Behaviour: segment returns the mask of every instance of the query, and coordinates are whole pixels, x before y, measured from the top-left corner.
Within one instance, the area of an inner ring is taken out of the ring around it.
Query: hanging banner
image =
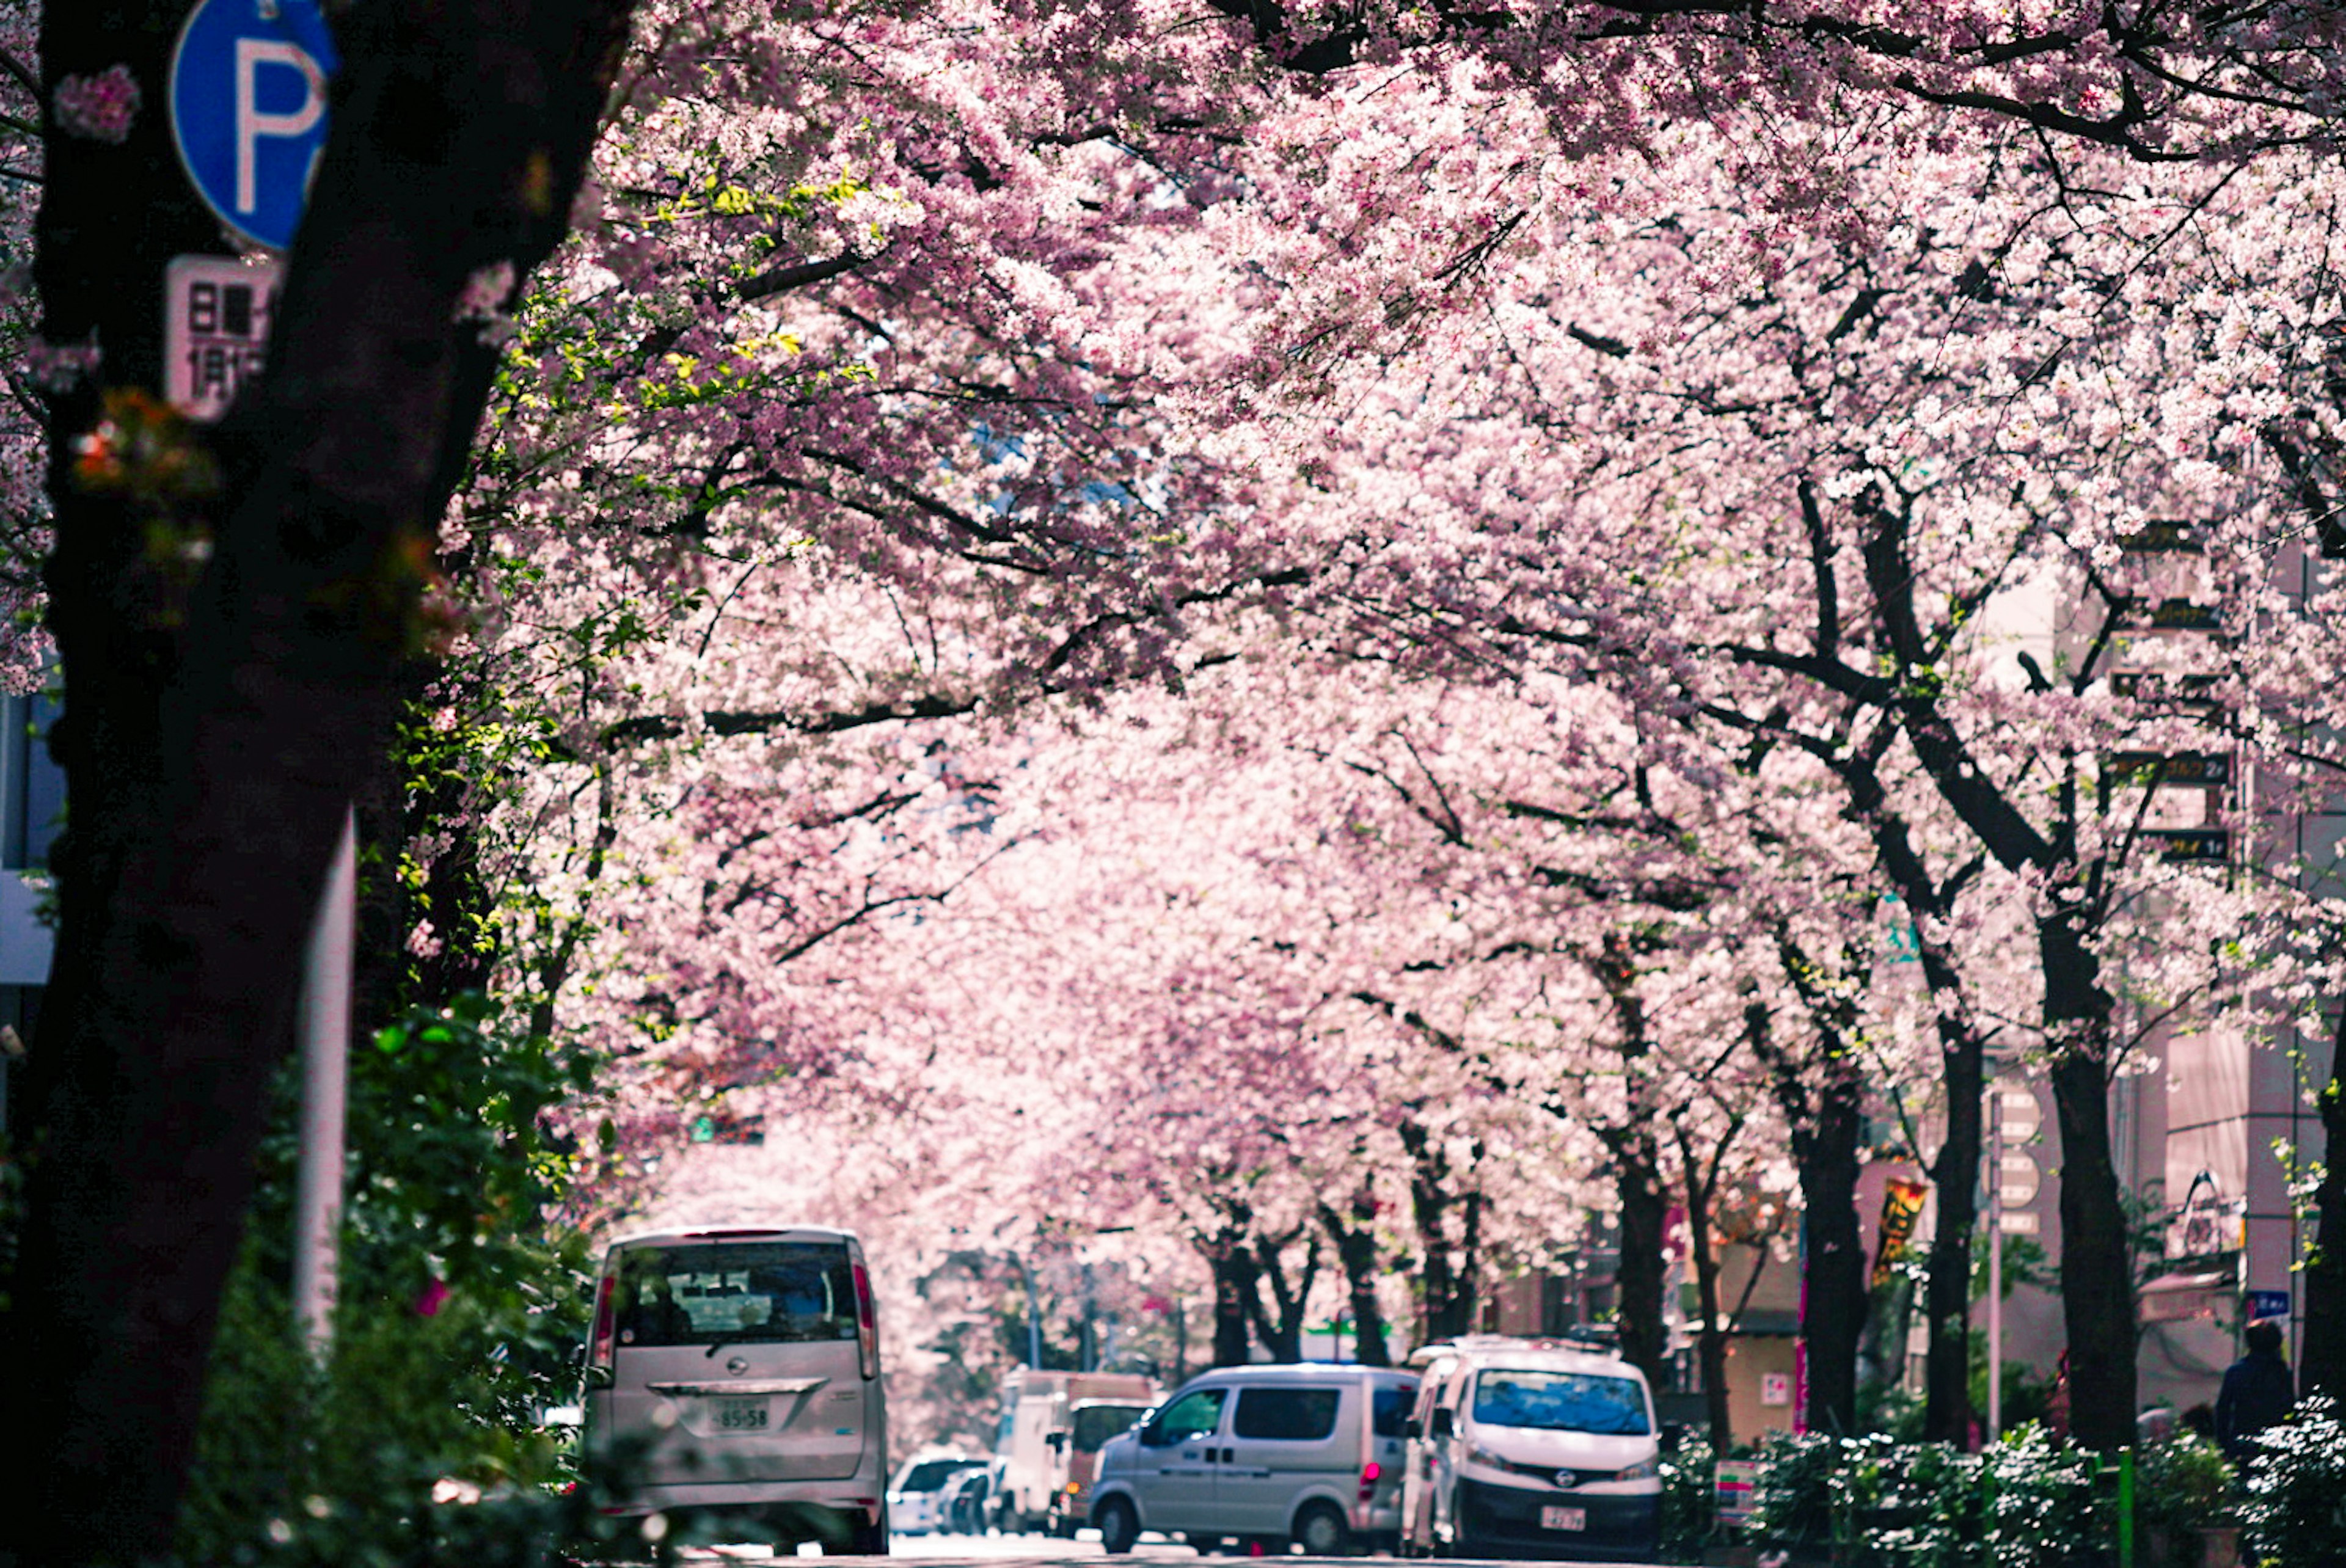
[[[1893,1178],[1886,1185],[1879,1229],[1879,1246],[1870,1281],[1872,1288],[1880,1288],[1892,1281],[1896,1265],[1905,1257],[1929,1191],[1927,1183]]]

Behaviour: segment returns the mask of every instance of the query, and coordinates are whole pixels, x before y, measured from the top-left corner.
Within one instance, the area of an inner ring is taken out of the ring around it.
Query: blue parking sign
[[[199,0],[182,29],[172,60],[168,91],[171,124],[181,160],[199,194],[223,223],[260,245],[280,251],[290,247],[306,199],[311,171],[326,134],[327,81],[340,62],[318,0]]]

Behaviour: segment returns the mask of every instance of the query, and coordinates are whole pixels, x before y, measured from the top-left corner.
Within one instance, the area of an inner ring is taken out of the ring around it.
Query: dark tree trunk
[[[1974,1030],[1943,1017],[1939,1029],[1946,1097],[1946,1124],[1940,1149],[1930,1169],[1938,1203],[1925,1289],[1925,1441],[1967,1446],[1972,1421],[1968,1355],[1972,1239],[1977,1217],[1976,1196],[1983,1144],[1984,1050]],[[1926,948],[1923,957],[1932,994],[1940,994],[1933,954]],[[1952,972],[1942,976],[1952,985]]]
[[[1374,1233],[1376,1201],[1372,1189],[1364,1185],[1350,1202],[1350,1218],[1327,1203],[1319,1204],[1316,1215],[1335,1248],[1339,1266],[1343,1273],[1354,1330],[1355,1359],[1363,1365],[1382,1367],[1392,1365],[1386,1327],[1377,1292],[1379,1250]]]
[[[2332,1059],[2330,1079],[2318,1093],[2318,1105],[2325,1134],[2324,1173],[2313,1198],[2318,1230],[2304,1264],[2304,1315],[2300,1370],[2301,1393],[2323,1392],[2346,1401],[2346,1007],[2342,1007],[2331,1040]]]
[[[1265,1309],[1259,1289],[1248,1298],[1259,1337],[1275,1362],[1290,1363],[1301,1361],[1306,1305],[1319,1269],[1318,1238],[1302,1227],[1280,1237],[1258,1237],[1252,1249],[1259,1282],[1269,1284],[1275,1311]],[[1306,1256],[1298,1282],[1290,1286],[1280,1260],[1283,1250],[1300,1237],[1306,1241]]]
[[[1421,1343],[1431,1343],[1474,1331],[1474,1282],[1480,1233],[1480,1198],[1477,1193],[1454,1194],[1448,1186],[1454,1174],[1447,1150],[1421,1123],[1404,1120],[1395,1130],[1411,1161],[1410,1187],[1413,1219],[1420,1241]],[[1462,1236],[1454,1251],[1448,1223],[1452,1209],[1460,1209]]]
[[[1251,1322],[1260,1315],[1258,1266],[1242,1233],[1225,1229],[1204,1247],[1214,1287],[1213,1341],[1213,1367],[1246,1366],[1252,1359]]]
[[[1755,1003],[1746,1011],[1746,1037],[1767,1065],[1775,1099],[1785,1115],[1802,1196],[1803,1251],[1802,1339],[1806,1349],[1808,1382],[1804,1419],[1812,1432],[1855,1433],[1858,1349],[1866,1325],[1868,1261],[1863,1253],[1855,1199],[1866,1084],[1851,1040],[1860,1023],[1851,992],[1817,983],[1817,971],[1787,934],[1779,934],[1782,964],[1808,1015],[1814,1049],[1805,1060],[1778,1048],[1766,1009]]]
[[[2136,1440],[2137,1343],[2131,1254],[2107,1118],[2111,998],[2099,985],[2096,962],[2074,927],[2056,918],[2039,926],[2047,1029],[2057,1035],[2050,1077],[2060,1133],[2061,1294],[2068,1343],[2072,1437],[2085,1448],[2108,1451],[2129,1446]]]
[[[1697,1171],[1689,1150],[1684,1171],[1690,1251],[1701,1321],[1697,1345],[1713,1452],[1727,1455],[1733,1447],[1732,1421],[1727,1386],[1728,1333],[1719,1290],[1720,1265],[1712,1243],[1710,1216],[1716,1180],[1703,1180]]]
[[[1667,1339],[1664,1317],[1665,1247],[1668,1204],[1653,1137],[1639,1128],[1610,1138],[1616,1165],[1619,1211],[1619,1258],[1617,1268],[1620,1347],[1623,1358],[1640,1369],[1655,1389],[1665,1388]]]
[[[1933,877],[1902,819],[1892,809],[1872,753],[1862,751],[1838,760],[1837,769],[1850,792],[1851,815],[1869,830],[1878,861],[1909,908],[1926,989],[1936,1012],[1947,1117],[1943,1140],[1930,1170],[1938,1200],[1925,1294],[1925,1441],[1964,1446],[1969,1441],[1972,1420],[1968,1357],[1971,1255],[1983,1138],[1984,1047],[1964,1000],[1960,973],[1933,929],[1953,909],[1953,888],[1967,872],[1943,884]],[[1903,1363],[1903,1317],[1892,1325],[1887,1360],[1894,1371]],[[1893,731],[1884,728],[1879,738],[1885,743]]]
[[[1632,1090],[1620,1124],[1594,1129],[1615,1162],[1620,1232],[1616,1279],[1618,1298],[1617,1321],[1622,1356],[1645,1372],[1654,1389],[1665,1388],[1666,1331],[1664,1315],[1665,1248],[1668,1203],[1652,1122],[1653,1107],[1640,1102],[1635,1072],[1624,1073]],[[1652,1049],[1647,1013],[1637,986],[1639,972],[1635,942],[1627,932],[1608,932],[1600,952],[1590,963],[1592,972],[1606,992],[1618,1034],[1617,1049],[1626,1067],[1645,1057]]]
[[[1810,1431],[1851,1435],[1856,1431],[1857,1351],[1867,1317],[1869,1261],[1863,1252],[1856,1205],[1859,1139],[1862,1133],[1863,1083],[1853,1070],[1854,1057],[1845,1054],[1827,1063],[1852,1069],[1830,1076],[1816,1098],[1813,1122],[1792,1135],[1807,1230],[1802,1338],[1807,1347],[1808,1394],[1806,1418]]]
[[[496,354],[453,309],[474,270],[505,260],[525,276],[559,240],[626,34],[625,0],[463,0],[342,11],[333,127],[278,308],[268,376],[209,440],[117,401],[117,467],[76,483],[77,443],[102,417],[95,388],[58,399],[49,424],[57,544],[46,575],[66,691],[52,747],[66,774],[73,830],[52,860],[60,879],[56,953],[27,1084],[33,1149],[7,1341],[17,1357],[13,1408],[37,1413],[42,1433],[0,1479],[0,1557],[21,1564],[143,1560],[168,1552],[223,1284],[238,1247],[270,1082],[287,1047],[295,968],[345,808],[381,778],[396,684],[437,527],[490,386]],[[102,386],[125,391],[160,384],[159,280],[169,255],[218,249],[217,226],[189,205],[166,131],[166,60],[186,4],[93,1],[43,8],[45,98],[63,77],[128,65],[146,103],[126,144],[52,138],[35,261],[47,338],[103,343]],[[150,438],[184,454],[168,469],[138,455]]]

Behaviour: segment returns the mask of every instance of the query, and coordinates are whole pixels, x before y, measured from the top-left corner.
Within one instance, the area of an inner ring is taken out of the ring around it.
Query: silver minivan
[[[1571,1341],[1474,1336],[1423,1349],[1411,1360],[1423,1369],[1423,1384],[1410,1420],[1402,1546],[1403,1555],[1651,1559],[1658,1548],[1662,1495],[1658,1431],[1650,1390],[1640,1369],[1606,1350]]]
[[[872,1288],[861,1245],[851,1232],[820,1227],[686,1231],[628,1236],[610,1245],[598,1279],[587,1369],[585,1451],[623,1514],[719,1515],[750,1522],[781,1545],[819,1541],[826,1551],[880,1555],[887,1551],[886,1422]]]
[[[1089,1515],[1109,1553],[1127,1553],[1144,1529],[1178,1535],[1203,1550],[1226,1541],[1279,1550],[1292,1541],[1311,1556],[1338,1555],[1397,1541],[1403,1430],[1419,1380],[1405,1370],[1350,1365],[1295,1364],[1220,1369],[1188,1381],[1137,1428],[1109,1439],[1100,1451]]]

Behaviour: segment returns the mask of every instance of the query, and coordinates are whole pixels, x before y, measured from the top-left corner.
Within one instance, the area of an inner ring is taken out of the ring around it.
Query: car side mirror
[[[1436,1440],[1447,1440],[1454,1435],[1455,1423],[1453,1411],[1445,1408],[1434,1410],[1431,1418],[1430,1435]]]
[[[1139,1429],[1139,1441],[1142,1446],[1156,1448],[1170,1446],[1176,1440],[1167,1428],[1158,1422],[1151,1422]]]
[[[1424,1435],[1423,1426],[1419,1420],[1413,1416],[1404,1420],[1403,1438],[1413,1441],[1420,1440]]]
[[[1067,1441],[1068,1434],[1062,1431],[1055,1431],[1046,1434],[1046,1445],[1054,1451],[1065,1451]]]

